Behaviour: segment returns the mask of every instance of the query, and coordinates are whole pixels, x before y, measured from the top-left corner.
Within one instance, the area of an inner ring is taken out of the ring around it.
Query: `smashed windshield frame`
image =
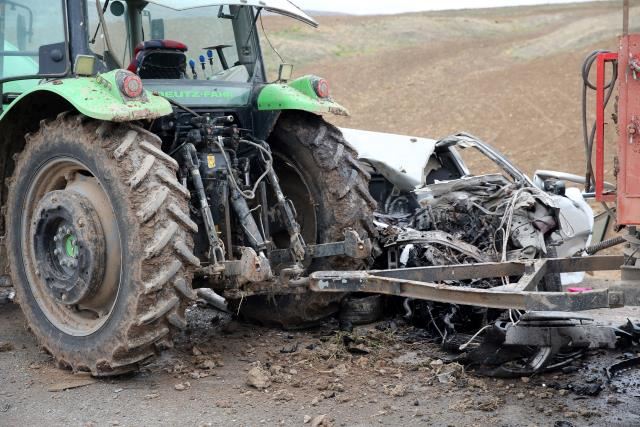
[[[448,136],[438,141],[436,144],[435,152],[441,155],[447,151],[450,155],[456,158],[456,163],[461,166],[461,177],[474,176],[487,174],[506,173],[505,177],[518,184],[531,187],[535,186],[532,180],[506,157],[495,148],[471,134],[461,132],[456,134]],[[469,151],[473,151],[476,156],[469,158]],[[475,173],[470,172],[469,167],[473,168]]]
[[[98,31],[99,16],[94,2],[89,0],[89,20],[90,44],[94,53],[106,61],[110,55],[115,59],[108,68],[128,67],[134,61],[136,41],[163,40],[173,40],[184,44],[188,48],[185,52],[187,64],[183,79],[226,81],[244,83],[259,79],[264,80],[264,72],[259,59],[261,55],[256,26],[256,21],[261,9],[250,6],[203,6],[191,9],[177,10],[150,2],[142,5],[137,18],[141,25],[133,30],[130,28],[127,9],[124,2],[111,2],[125,7],[120,10],[108,7],[104,14],[105,21],[107,25],[108,43],[104,31]],[[114,51],[110,54],[104,54],[110,44]]]

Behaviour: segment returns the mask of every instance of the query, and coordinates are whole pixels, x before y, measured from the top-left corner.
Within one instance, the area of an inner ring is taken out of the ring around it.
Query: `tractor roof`
[[[316,21],[291,2],[287,0],[223,0],[219,1],[207,0],[147,0],[151,3],[177,10],[182,10],[191,9],[208,6],[231,5],[246,6],[252,6],[265,9],[269,11],[294,18],[306,23],[314,27],[318,26]]]

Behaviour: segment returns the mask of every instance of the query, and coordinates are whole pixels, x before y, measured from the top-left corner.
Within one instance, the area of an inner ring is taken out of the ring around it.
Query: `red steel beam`
[[[615,194],[607,193],[604,192],[604,143],[605,107],[604,103],[605,95],[605,63],[608,62],[618,61],[618,53],[601,53],[597,56],[596,79],[596,131],[595,140],[596,148],[595,189],[596,201],[611,202],[615,201]]]

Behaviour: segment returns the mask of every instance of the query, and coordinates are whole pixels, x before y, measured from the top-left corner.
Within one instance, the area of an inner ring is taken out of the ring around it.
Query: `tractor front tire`
[[[343,241],[345,229],[355,230],[363,240],[376,235],[372,217],[377,204],[368,191],[369,175],[359,162],[356,150],[347,143],[339,129],[327,122],[319,116],[303,112],[287,112],[282,115],[268,141],[274,158],[274,168],[285,196],[291,200],[297,212],[297,220],[301,227],[301,233],[307,245]],[[339,310],[341,301],[345,294],[306,293],[302,295],[255,296],[245,299],[240,306],[240,311],[245,317],[267,325],[291,329],[311,327]],[[318,258],[306,267],[306,274],[321,270],[358,270],[368,267],[368,260],[355,259],[344,256]],[[274,242],[281,247],[288,247],[288,235],[282,230],[276,236],[271,229]]]
[[[192,252],[192,235],[198,228],[189,218],[188,209],[189,192],[176,179],[177,162],[161,151],[159,137],[135,125],[96,121],[83,116],[63,113],[54,120],[42,121],[38,131],[27,135],[24,151],[18,156],[9,194],[7,209],[7,243],[11,274],[17,298],[29,326],[39,341],[57,361],[59,366],[100,376],[116,375],[136,370],[163,349],[172,346],[172,335],[175,330],[186,326],[184,310],[196,295],[190,285],[194,267],[200,264]]]

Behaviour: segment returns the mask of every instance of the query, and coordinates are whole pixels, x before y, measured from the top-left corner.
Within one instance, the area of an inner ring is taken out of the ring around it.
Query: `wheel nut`
[[[60,254],[60,249],[56,248],[53,253],[55,254],[53,255],[57,255],[56,256]]]

